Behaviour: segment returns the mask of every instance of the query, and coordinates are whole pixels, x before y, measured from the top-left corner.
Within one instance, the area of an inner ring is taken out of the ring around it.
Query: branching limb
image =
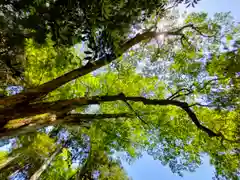
[[[156,37],[160,35],[164,35],[181,36],[184,29],[190,27],[194,29],[194,28],[199,32],[200,32],[198,28],[197,30],[192,24],[188,24],[178,29],[173,31],[157,32],[154,31],[146,32],[137,35],[131,39],[120,45],[121,49],[120,49],[118,54],[116,55],[107,55],[100,58],[92,63],[87,63],[86,65],[69,72],[57,78],[47,82],[35,88],[28,89],[28,90],[22,93],[4,98],[0,99],[0,104],[5,106],[6,107],[13,107],[18,104],[33,102],[37,99],[39,99],[44,96],[63,85],[75,79],[85,75],[110,63],[116,59],[120,56],[125,52],[135,45],[145,40],[151,39]]]
[[[145,120],[144,121],[140,115],[139,117],[139,115],[127,101],[128,100],[125,100],[125,96],[123,93],[122,95],[124,99],[124,100],[123,100],[131,111],[135,113],[133,114],[137,115],[135,116],[139,118],[138,119],[144,123],[144,124],[149,126],[149,125]]]
[[[189,95],[193,93],[193,90],[191,89],[185,88],[181,88],[183,89],[180,89],[169,97],[166,99],[172,100],[177,98],[181,96],[185,96]],[[183,91],[187,91],[187,93],[181,94],[179,94]]]
[[[171,32],[174,34],[181,34],[184,29],[189,28],[193,29],[194,30],[203,37],[208,37],[208,38],[217,36],[215,35],[207,35],[201,32],[200,28],[202,27],[197,27],[193,25],[195,24],[189,23],[191,24],[187,24],[183,26],[175,31]]]
[[[228,141],[238,143],[239,141],[230,140],[224,137],[222,133],[217,133],[205,126],[201,124],[196,115],[191,109],[187,103],[176,100],[170,99],[148,99],[143,97],[137,96],[126,96],[122,93],[117,95],[107,96],[93,96],[88,98],[84,97],[68,100],[61,100],[53,102],[47,103],[31,104],[36,108],[41,107],[45,107],[46,112],[51,111],[55,112],[60,111],[62,106],[70,106],[77,107],[85,105],[99,104],[105,102],[114,102],[119,100],[124,101],[141,102],[146,105],[151,105],[166,106],[171,105],[176,106],[184,110],[188,115],[197,128],[208,134],[209,137],[219,137],[223,138]],[[130,118],[134,116],[131,114],[122,114],[93,114],[89,115],[83,114],[74,114],[64,117],[60,120],[55,120],[50,122],[40,123],[41,127],[62,123],[63,124],[73,123],[78,124],[77,121],[79,121],[79,125],[89,123],[94,119],[114,118],[125,117]],[[27,125],[23,128],[30,128],[35,125],[36,126],[30,130],[34,130],[39,127],[35,124]],[[9,129],[5,132],[3,132],[2,137],[5,133],[9,133]],[[17,131],[19,129],[14,129]],[[1,133],[0,136],[1,138]]]
[[[181,96],[186,96],[192,94],[194,92],[193,88],[194,84],[193,84],[188,88],[182,88],[177,91],[171,95],[171,96],[166,99],[168,99],[172,100],[177,98]],[[199,92],[203,90],[209,85],[219,80],[223,80],[228,78],[226,77],[222,78],[217,78],[209,80],[206,82],[202,82],[199,84],[203,86],[197,90],[199,91]],[[196,103],[188,106],[191,106],[189,107],[196,106],[210,107],[214,107],[211,105],[205,105],[198,103]],[[181,92],[185,91],[186,91],[186,93],[180,94]]]
[[[222,136],[214,132],[200,123],[195,114],[191,109],[187,103],[175,100],[167,99],[148,99],[143,97],[137,96],[125,96],[124,94],[120,93],[119,95],[107,96],[94,96],[87,98],[84,97],[70,100],[62,100],[50,103],[45,103],[35,104],[31,106],[41,107],[45,106],[48,108],[45,110],[49,110],[52,108],[53,112],[54,111],[57,111],[60,106],[61,105],[78,107],[84,105],[99,104],[102,102],[111,102],[119,100],[124,101],[142,102],[143,104],[148,105],[157,105],[164,106],[171,105],[179,107],[183,109],[189,116],[195,125],[201,130],[205,132],[211,137],[220,137]],[[51,103],[52,105],[52,107],[51,107]]]

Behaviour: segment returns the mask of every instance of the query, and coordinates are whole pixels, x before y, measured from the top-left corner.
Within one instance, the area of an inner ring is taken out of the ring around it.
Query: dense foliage
[[[194,13],[181,15],[174,8],[179,2],[194,6],[198,1],[183,0],[170,2],[163,0],[137,1],[107,1],[81,1],[71,0],[43,1],[12,0],[3,2],[0,6],[1,38],[0,51],[1,69],[0,128],[1,146],[5,147],[0,154],[0,179],[115,179],[130,179],[121,165],[121,161],[133,161],[146,152],[170,167],[173,173],[182,175],[184,171],[192,172],[201,165],[204,156],[209,156],[210,162],[215,168],[215,178],[239,180],[240,172],[239,166],[240,154],[240,98],[240,27],[228,13],[218,13],[213,17],[208,17],[206,13]]]

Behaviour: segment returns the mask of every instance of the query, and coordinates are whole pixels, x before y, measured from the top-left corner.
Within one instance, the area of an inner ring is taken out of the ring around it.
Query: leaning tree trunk
[[[42,173],[46,170],[57,155],[60,154],[64,146],[63,145],[59,147],[49,158],[49,159],[46,160],[42,165],[30,178],[30,180],[38,180]]]
[[[40,108],[34,110],[32,106],[36,103],[36,100],[39,100],[44,96],[63,85],[75,79],[85,75],[106,65],[110,63],[125,52],[130,48],[139,43],[145,40],[151,39],[160,35],[171,36],[178,36],[182,37],[183,35],[182,31],[186,28],[191,28],[196,30],[192,24],[188,24],[178,29],[171,31],[160,32],[148,31],[141,34],[138,34],[133,38],[120,45],[121,49],[117,55],[107,55],[95,61],[87,63],[85,66],[78,68],[63,75],[57,78],[43,84],[38,87],[26,90],[26,91],[18,94],[0,99],[0,130],[3,130],[5,126],[10,120],[14,119],[13,117],[19,116],[23,117],[26,114],[30,115],[31,113],[36,114],[42,114],[39,110],[43,110]],[[23,112],[22,110],[24,106],[25,110]]]

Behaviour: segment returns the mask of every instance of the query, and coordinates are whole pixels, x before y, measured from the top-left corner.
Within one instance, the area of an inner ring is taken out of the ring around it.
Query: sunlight
[[[165,37],[162,33],[161,35],[159,35],[156,37],[157,41],[163,42]]]

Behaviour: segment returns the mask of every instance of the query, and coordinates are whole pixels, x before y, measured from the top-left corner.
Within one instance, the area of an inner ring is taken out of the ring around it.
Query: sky
[[[136,161],[130,165],[126,163],[122,163],[129,176],[133,178],[133,180],[211,180],[214,175],[214,169],[209,163],[209,158],[204,156],[202,166],[195,171],[197,172],[191,173],[184,173],[184,177],[180,177],[177,175],[172,173],[169,167],[161,165],[161,162],[156,160],[146,154],[144,154],[142,158]],[[197,12],[202,11],[207,12],[209,16],[213,15],[217,12],[230,12],[236,21],[240,22],[240,0],[201,0],[196,6],[195,8],[190,8],[186,11],[193,11]],[[180,10],[187,10],[183,7],[180,7]]]

